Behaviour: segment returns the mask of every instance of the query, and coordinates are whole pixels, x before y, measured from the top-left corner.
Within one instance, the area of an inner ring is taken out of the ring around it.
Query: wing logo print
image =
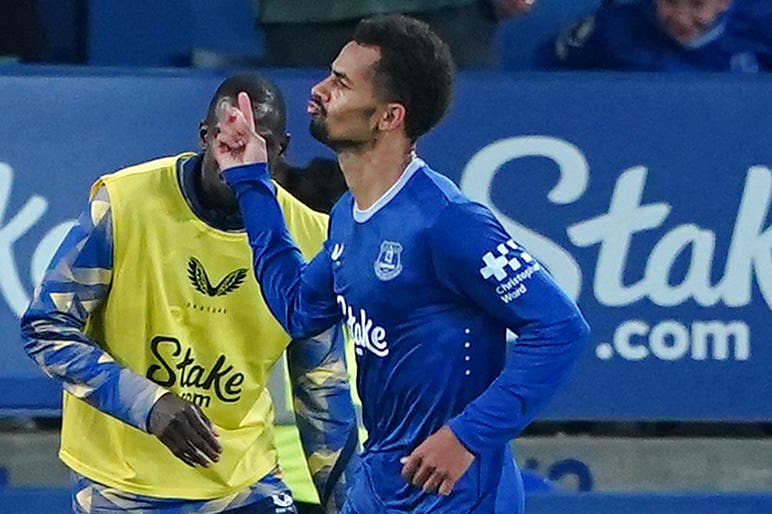
[[[206,271],[202,263],[196,257],[190,257],[188,264],[188,277],[192,285],[198,292],[211,297],[224,296],[238,289],[244,281],[249,271],[245,268],[239,268],[229,273],[216,285],[212,286]]]

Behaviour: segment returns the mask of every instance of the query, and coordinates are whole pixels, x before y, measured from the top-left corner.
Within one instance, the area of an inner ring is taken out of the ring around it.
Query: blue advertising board
[[[568,420],[772,420],[772,235],[770,205],[772,198],[772,77],[534,74],[470,74],[460,76],[452,109],[436,130],[419,142],[419,153],[436,169],[452,178],[467,195],[490,206],[519,242],[529,249],[579,304],[593,327],[593,337],[570,379],[547,408],[544,418]],[[17,321],[58,242],[85,204],[90,183],[99,175],[143,160],[197,148],[197,125],[222,75],[193,73],[137,75],[52,69],[0,76],[0,347],[0,410],[58,409],[59,396],[56,384],[44,377],[22,351]],[[283,88],[289,105],[290,159],[298,164],[329,152],[307,135],[304,107],[310,86],[321,77],[314,73],[265,72]]]

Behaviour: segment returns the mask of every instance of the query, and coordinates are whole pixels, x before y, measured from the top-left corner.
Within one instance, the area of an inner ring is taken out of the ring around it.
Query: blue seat
[[[187,66],[197,64],[196,56],[206,55],[211,56],[204,63],[228,63],[240,60],[256,63],[262,55],[264,46],[256,21],[252,0],[134,0],[130,2],[119,0],[87,0],[88,39],[87,52],[87,62],[93,65],[116,66]],[[211,57],[218,57],[220,61],[213,61]]]

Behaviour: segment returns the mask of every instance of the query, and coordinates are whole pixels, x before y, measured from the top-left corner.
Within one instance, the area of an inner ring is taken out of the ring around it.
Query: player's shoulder
[[[196,154],[190,153],[183,153],[177,155],[161,157],[156,159],[140,163],[123,168],[103,176],[103,178],[115,179],[119,179],[127,177],[156,173],[162,170],[175,169],[177,162],[194,156]]]
[[[430,212],[439,212],[451,205],[468,203],[470,201],[460,190],[456,184],[445,175],[436,171],[423,161],[413,177],[410,180],[407,188],[413,200]]]
[[[415,187],[410,191],[414,199],[421,207],[424,212],[432,214],[433,222],[432,227],[436,229],[446,229],[451,232],[483,222],[487,223],[493,216],[487,207],[471,199],[463,193],[455,183],[446,176],[425,165],[417,173],[413,180]]]
[[[97,191],[107,186],[118,183],[126,184],[129,188],[133,183],[137,188],[143,183],[142,181],[148,178],[152,179],[161,176],[165,172],[174,172],[178,162],[189,159],[196,154],[187,152],[181,154],[163,157],[128,166],[101,176],[93,183],[91,190],[91,195],[93,198]]]

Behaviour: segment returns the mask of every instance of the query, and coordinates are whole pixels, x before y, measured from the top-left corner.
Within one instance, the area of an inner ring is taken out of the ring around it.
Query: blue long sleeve
[[[487,210],[473,204],[448,208],[434,227],[432,245],[435,265],[440,279],[453,291],[468,298],[477,308],[498,320],[518,336],[516,343],[507,343],[507,359],[502,372],[487,389],[450,422],[450,427],[466,447],[475,453],[499,446],[514,438],[533,420],[564,380],[589,334],[589,328],[575,304],[560,289],[545,270],[521,247],[515,243]],[[465,226],[464,232],[456,229],[460,226]]]
[[[330,262],[326,248],[307,264],[288,231],[265,162],[228,169],[222,173],[223,177],[236,193],[253,253],[253,268],[264,298],[275,317],[293,338],[302,338],[312,336],[328,328],[342,317],[334,299]]]

